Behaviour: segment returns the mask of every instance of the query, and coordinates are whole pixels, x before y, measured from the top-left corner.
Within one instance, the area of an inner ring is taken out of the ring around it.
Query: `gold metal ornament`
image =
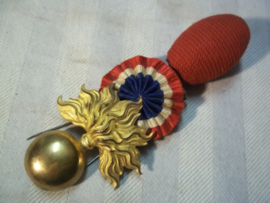
[[[27,173],[30,178],[35,184],[41,188],[54,191],[63,189],[68,187],[74,184],[79,179],[83,172],[85,165],[85,152],[79,141],[69,134],[65,132],[61,131],[51,131],[45,133],[34,140],[28,148],[25,157],[25,168]]]
[[[126,100],[120,101],[112,83],[100,92],[93,90],[87,90],[83,84],[78,99],[70,99],[66,102],[62,101],[62,97],[58,97],[57,105],[63,118],[85,129],[86,133],[82,137],[80,142],[75,139],[65,147],[64,141],[59,144],[65,148],[63,157],[53,153],[54,147],[59,140],[61,136],[67,137],[69,135],[58,133],[62,131],[55,131],[51,132],[55,137],[45,134],[35,139],[28,149],[25,158],[25,167],[29,176],[34,183],[40,187],[49,190],[59,190],[72,185],[77,181],[82,172],[81,165],[85,166],[84,150],[91,149],[98,147],[100,155],[99,169],[102,175],[116,188],[119,184],[119,178],[123,172],[123,168],[134,169],[140,174],[140,163],[138,158],[139,152],[136,146],[145,146],[152,137],[152,133],[147,135],[145,130],[136,125],[138,119],[140,115],[139,111],[142,107],[142,100],[135,102]],[[35,160],[39,160],[44,171],[40,172],[35,167]],[[61,162],[66,160],[70,160],[70,165],[66,165]],[[52,142],[45,141],[49,136]],[[57,169],[51,171],[51,167],[56,167]],[[69,176],[62,175],[59,173],[69,174]]]

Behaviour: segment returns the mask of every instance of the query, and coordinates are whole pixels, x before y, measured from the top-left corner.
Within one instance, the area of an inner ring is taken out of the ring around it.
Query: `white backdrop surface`
[[[67,1],[43,0],[0,0],[0,96],[1,100],[0,111],[0,202],[71,202],[187,202],[240,202],[263,203],[270,202],[270,26],[270,0],[255,0],[144,0],[71,0]],[[159,58],[165,60],[167,51],[179,34],[195,22],[205,17],[222,13],[231,13],[244,17],[251,30],[251,41],[247,50],[239,64],[231,71],[223,77],[207,84],[187,88],[188,99],[181,121],[171,135],[153,142],[141,150],[142,175],[133,172],[126,172],[120,183],[120,187],[116,190],[102,177],[98,169],[98,161],[90,166],[79,184],[59,192],[52,192],[41,190],[31,183],[24,170],[24,154],[30,142],[26,141],[27,137],[40,131],[62,124],[64,121],[59,114],[56,104],[57,97],[62,94],[65,99],[76,98],[83,83],[89,89],[99,89],[102,76],[122,61],[136,55]]]

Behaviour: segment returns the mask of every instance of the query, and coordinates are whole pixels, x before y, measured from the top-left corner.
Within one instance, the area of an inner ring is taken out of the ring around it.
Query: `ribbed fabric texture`
[[[168,52],[167,60],[171,66],[177,70],[185,82],[192,84],[201,84],[215,79],[224,74],[237,64],[246,49],[250,39],[250,32],[249,28],[244,20],[237,16],[229,14],[222,14],[209,17],[201,20],[194,24],[181,34],[172,46]]]

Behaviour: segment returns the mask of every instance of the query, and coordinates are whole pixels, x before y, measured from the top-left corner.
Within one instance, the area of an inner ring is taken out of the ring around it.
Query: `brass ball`
[[[65,132],[61,131],[49,131],[39,136],[31,143],[26,152],[24,162],[26,171],[31,180],[38,186],[43,189],[54,191],[64,189],[76,183],[82,174],[85,166],[85,152],[80,142],[71,135]]]

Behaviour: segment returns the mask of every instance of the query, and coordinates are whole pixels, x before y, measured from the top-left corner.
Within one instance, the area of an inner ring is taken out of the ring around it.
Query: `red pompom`
[[[172,67],[178,71],[184,81],[190,84],[198,84],[207,82],[215,79],[224,74],[237,64],[247,48],[250,38],[250,31],[248,26],[244,20],[237,16],[229,14],[224,14],[222,15],[216,15],[201,20],[194,24],[179,36],[168,52],[167,60]]]

